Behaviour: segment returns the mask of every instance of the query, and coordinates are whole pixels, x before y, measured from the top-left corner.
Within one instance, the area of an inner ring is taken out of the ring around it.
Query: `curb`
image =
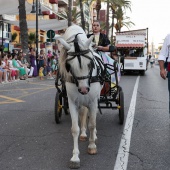
[[[34,77],[36,78],[29,78],[25,80],[21,80],[9,82],[0,84],[0,87],[3,87],[9,85],[15,85],[23,83],[27,83],[40,80],[39,77]],[[46,77],[43,78],[45,79],[41,81],[45,81],[44,80],[46,81],[50,81],[55,79],[49,79]]]
[[[0,84],[0,87],[10,85],[14,85],[18,84],[31,82],[39,79],[37,78],[28,78],[30,79],[22,80],[14,81]]]

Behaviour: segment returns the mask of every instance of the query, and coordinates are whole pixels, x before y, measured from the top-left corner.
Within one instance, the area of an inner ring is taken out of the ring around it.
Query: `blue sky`
[[[170,1],[168,0],[160,0],[162,1],[154,0],[130,0],[131,2],[131,12],[128,10],[126,13],[127,16],[130,17],[130,20],[135,23],[135,26],[133,26],[129,29],[132,30],[139,29],[148,28],[149,32],[149,42],[151,45],[152,41],[157,48],[163,41],[163,40],[168,33],[170,33],[170,4],[169,6]],[[123,27],[122,31],[127,31],[128,29],[124,27]]]

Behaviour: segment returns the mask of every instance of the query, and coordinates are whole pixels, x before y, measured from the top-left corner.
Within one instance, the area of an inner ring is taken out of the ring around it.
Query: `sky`
[[[128,0],[131,1],[131,13],[130,10],[126,10],[126,16],[130,17],[130,21],[132,21],[135,25],[130,28],[130,30],[132,30],[148,28],[148,34],[149,44],[153,43],[154,44],[156,48],[162,44],[166,35],[170,33],[170,4],[169,6],[170,1],[168,0],[159,0],[161,1],[155,0]],[[123,27],[121,31],[127,31],[129,30],[125,27]]]

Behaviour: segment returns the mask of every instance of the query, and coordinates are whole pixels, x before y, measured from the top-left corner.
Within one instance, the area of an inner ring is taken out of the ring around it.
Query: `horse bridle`
[[[71,42],[74,42],[75,50],[75,52],[67,52],[68,55],[73,57],[66,59],[66,65],[65,63],[66,70],[72,74],[72,78],[71,82],[76,84],[78,87],[78,80],[81,80],[88,79],[89,87],[90,85],[90,83],[94,82],[98,82],[100,81],[98,76],[96,76],[92,77],[93,68],[94,69],[96,64],[95,63],[94,59],[93,59],[86,55],[87,53],[91,52],[90,49],[81,51],[79,46],[78,43],[77,35],[79,34],[76,34],[75,39]],[[71,69],[70,68],[70,64],[69,66],[68,61],[72,60],[76,57],[78,58],[80,69],[81,67],[81,56],[82,56],[90,60],[90,66],[91,64],[90,70],[88,75],[79,77],[75,76]],[[97,72],[99,72],[99,68],[98,67]],[[97,75],[99,75],[98,73]]]

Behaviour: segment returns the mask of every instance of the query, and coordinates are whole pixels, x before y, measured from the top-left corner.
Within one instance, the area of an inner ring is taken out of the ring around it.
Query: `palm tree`
[[[96,0],[96,6],[97,16],[97,20],[99,20],[99,12],[101,8],[101,0]]]
[[[15,32],[12,34],[12,41],[13,43],[16,39],[18,34]]]
[[[72,19],[72,2],[73,4],[72,0],[69,0],[68,3],[68,26],[71,26],[72,25],[72,21],[71,23]]]
[[[125,17],[125,12],[123,11],[121,7],[119,7],[115,13],[117,24],[116,22],[115,27],[117,32],[121,32],[121,28],[124,26],[128,28],[129,29],[132,25],[136,25],[131,21],[130,22],[130,18],[126,16]]]
[[[28,40],[30,47],[31,48],[32,48],[32,44],[35,44],[36,40],[36,33],[34,33],[30,32],[28,36],[29,42]]]
[[[83,10],[84,12],[83,7],[83,1],[81,0],[79,0],[80,4],[80,8],[81,20],[82,27],[85,32],[85,24],[84,14]]]
[[[24,0],[18,0],[19,4],[18,9],[19,7],[19,25],[21,29],[20,29],[21,43],[22,48],[23,52],[27,53],[28,51],[28,31],[26,17],[25,2]]]
[[[114,20],[116,17],[117,22],[120,21],[126,25],[123,20],[128,18],[126,17],[125,19],[124,15],[125,17],[125,12],[123,12],[123,8],[125,11],[127,8],[131,10],[131,2],[127,0],[110,0],[110,8],[112,12],[112,19],[111,30],[112,28],[111,35],[111,43],[113,43],[113,31],[114,31],[113,29],[116,25],[118,29],[118,23],[114,24]],[[132,21],[131,23],[133,24]],[[130,25],[130,22],[129,23]]]
[[[70,21],[76,24],[80,24],[77,22],[79,21],[81,16],[80,17],[80,12],[77,12],[76,8],[73,8],[71,12],[72,12],[72,15]],[[61,17],[66,18],[70,17],[69,16],[69,12],[70,13],[68,10],[60,13],[58,13]]]

